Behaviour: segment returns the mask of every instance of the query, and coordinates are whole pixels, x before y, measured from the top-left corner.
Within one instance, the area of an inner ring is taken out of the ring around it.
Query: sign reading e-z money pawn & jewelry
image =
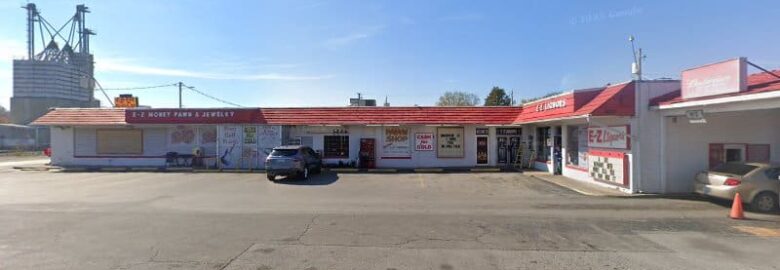
[[[463,144],[464,138],[464,129],[461,127],[441,127],[437,129],[438,139],[437,156],[440,158],[460,158],[464,157],[464,149]]]

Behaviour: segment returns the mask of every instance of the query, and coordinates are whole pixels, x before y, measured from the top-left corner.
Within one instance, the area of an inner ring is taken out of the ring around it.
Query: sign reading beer
[[[259,119],[259,111],[255,109],[129,109],[125,111],[125,121],[128,123],[143,123],[160,124],[169,123],[173,124],[200,123],[252,123],[255,119]]]
[[[438,146],[437,149],[437,156],[440,158],[460,158],[464,157],[464,149],[463,144],[464,138],[464,129],[461,127],[441,127],[437,129],[438,138],[437,141]]]
[[[607,127],[588,127],[588,147],[603,148],[628,149],[630,145],[629,140],[628,126],[611,126]]]
[[[739,92],[747,90],[747,62],[746,58],[738,58],[683,71],[681,78],[681,94],[683,99],[687,99],[699,97]]]
[[[434,149],[433,143],[434,137],[433,133],[416,133],[415,136],[415,150],[418,151],[433,151]]]

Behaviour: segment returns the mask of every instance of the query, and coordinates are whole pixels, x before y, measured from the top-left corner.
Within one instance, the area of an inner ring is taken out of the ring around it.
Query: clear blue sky
[[[539,96],[549,92],[598,86],[630,79],[631,52],[627,37],[634,33],[647,55],[645,73],[649,78],[669,77],[678,78],[681,70],[710,62],[741,56],[768,68],[780,68],[780,34],[776,27],[780,6],[776,1],[337,1],[321,0],[279,1],[36,1],[43,16],[54,24],[64,23],[75,11],[75,4],[86,2],[92,11],[87,18],[87,25],[99,33],[91,39],[97,69],[96,76],[105,88],[152,85],[182,81],[213,95],[247,106],[344,106],[358,91],[381,102],[387,95],[392,105],[432,105],[443,91],[458,90],[472,92],[484,99],[492,85],[514,91],[516,99]],[[0,104],[7,107],[11,93],[11,58],[25,55],[25,11],[20,8],[26,1],[8,0],[0,2]],[[140,96],[141,103],[158,107],[176,107],[177,101],[175,87],[130,92]],[[185,107],[220,107],[224,105],[185,91]]]

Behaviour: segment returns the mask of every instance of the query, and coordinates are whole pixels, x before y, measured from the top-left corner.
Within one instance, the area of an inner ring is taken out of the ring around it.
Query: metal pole
[[[643,68],[642,64],[643,58],[642,48],[640,48],[638,50],[639,52],[639,56],[637,61],[638,63],[638,79],[640,82],[643,78],[642,79]]]
[[[181,108],[183,107],[182,102],[182,90],[183,84],[182,82],[178,82],[179,98],[179,108]]]
[[[31,3],[28,3],[25,8],[28,14],[27,24],[28,38],[28,60],[33,60],[34,56],[34,25],[35,17],[37,12],[35,4]]]

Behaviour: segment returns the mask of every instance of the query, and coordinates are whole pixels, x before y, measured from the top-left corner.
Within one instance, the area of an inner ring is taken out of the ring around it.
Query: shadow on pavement
[[[698,201],[707,203],[711,205],[721,207],[727,210],[731,208],[733,201],[714,197],[708,197],[693,193],[680,193],[676,194],[653,194],[621,197],[617,196],[607,196],[611,198],[630,199],[634,200],[637,199],[659,199],[670,200],[693,201]],[[780,209],[776,209],[772,212],[767,213],[754,211],[750,208],[748,202],[742,202],[745,206],[745,212],[772,215],[780,215]]]
[[[285,177],[277,180],[274,182],[278,184],[297,185],[329,185],[337,181],[339,178],[338,174],[334,172],[325,172],[325,171],[320,174],[311,175],[309,179],[305,180],[292,177]]]

